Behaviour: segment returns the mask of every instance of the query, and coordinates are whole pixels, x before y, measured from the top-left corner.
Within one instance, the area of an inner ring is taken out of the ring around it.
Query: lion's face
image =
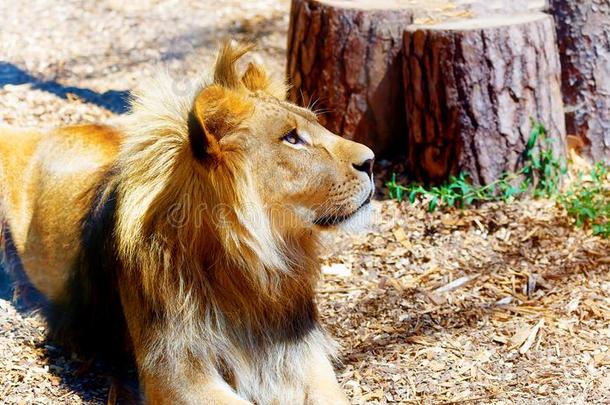
[[[368,147],[342,138],[330,132],[319,124],[313,111],[286,102],[284,85],[272,82],[261,67],[251,64],[242,76],[238,76],[234,63],[248,48],[233,48],[229,46],[221,51],[216,65],[214,83],[202,89],[195,99],[189,119],[189,134],[194,154],[200,160],[210,162],[232,159],[245,159],[247,173],[256,192],[256,199],[260,200],[270,219],[283,228],[323,227],[365,221],[370,215],[370,201],[373,191],[372,169],[374,154]]]
[[[254,106],[252,113],[241,125],[245,130],[221,139],[221,144],[239,143],[245,150],[251,165],[258,192],[269,212],[284,226],[299,226],[315,224],[319,226],[329,226],[349,222],[360,222],[369,217],[370,202],[373,191],[372,169],[374,154],[368,147],[342,138],[328,131],[318,123],[315,115],[311,111],[260,94],[250,96]]]

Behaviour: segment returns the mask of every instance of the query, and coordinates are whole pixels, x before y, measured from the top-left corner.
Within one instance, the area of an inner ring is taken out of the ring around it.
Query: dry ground
[[[357,236],[335,235],[328,237],[323,279],[318,292],[325,326],[341,344],[340,380],[355,404],[399,403],[446,404],[450,403],[539,404],[610,403],[610,243],[573,228],[563,211],[547,201],[527,201],[510,205],[490,204],[479,209],[429,214],[422,208],[383,200],[376,203],[378,213],[370,232]],[[277,74],[283,73],[288,1],[264,0],[130,1],[33,1],[1,0],[0,29],[0,124],[43,126],[120,119],[127,91],[163,66],[181,85],[188,86],[188,77],[208,67],[218,41],[228,36],[258,41],[260,50],[253,56],[265,62]],[[44,341],[45,326],[40,315],[19,311],[4,297],[0,301],[0,402],[14,404],[104,403],[108,380],[94,370],[84,374],[79,363]]]

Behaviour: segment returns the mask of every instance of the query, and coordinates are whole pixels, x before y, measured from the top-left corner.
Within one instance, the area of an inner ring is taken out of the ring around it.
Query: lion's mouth
[[[315,220],[314,224],[319,226],[326,227],[337,225],[348,220],[368,205],[371,201],[372,195],[372,191],[369,195],[357,209],[350,213],[345,215],[331,215],[322,217]]]

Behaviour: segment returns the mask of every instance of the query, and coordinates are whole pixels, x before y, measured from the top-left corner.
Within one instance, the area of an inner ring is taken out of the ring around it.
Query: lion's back
[[[29,279],[48,298],[58,298],[66,282],[70,267],[80,247],[81,222],[90,207],[93,196],[93,191],[115,159],[122,137],[121,133],[112,127],[97,125],[83,125],[62,128],[49,132],[0,128],[0,195],[5,223],[8,227],[8,234]]]

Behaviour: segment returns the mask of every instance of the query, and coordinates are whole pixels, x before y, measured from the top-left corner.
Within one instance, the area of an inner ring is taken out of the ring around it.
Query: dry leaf
[[[412,245],[407,236],[403,228],[400,227],[395,229],[393,233],[395,237],[397,242],[398,242],[403,246],[408,249],[412,249]]]
[[[524,326],[520,327],[510,339],[509,342],[509,349],[511,349],[519,347],[524,343],[530,334],[531,332],[531,328],[528,324]]]
[[[476,275],[464,276],[459,278],[445,285],[434,290],[435,293],[439,294],[451,291],[460,287],[479,277],[479,274],[474,274]]]
[[[544,324],[544,319],[541,319],[530,331],[522,347],[520,348],[519,353],[521,354],[525,354],[531,347],[535,339],[538,332]]]
[[[429,365],[430,370],[436,372],[441,371],[446,369],[446,365],[444,362],[436,361],[431,361]]]
[[[322,265],[321,270],[322,274],[335,276],[342,277],[347,277],[351,275],[351,266],[341,263],[337,263],[329,265]]]

